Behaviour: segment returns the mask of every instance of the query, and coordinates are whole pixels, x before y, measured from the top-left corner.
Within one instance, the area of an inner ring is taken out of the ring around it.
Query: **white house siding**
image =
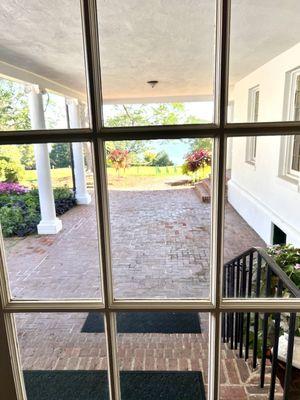
[[[268,244],[272,242],[272,224],[276,225],[286,233],[288,242],[300,247],[300,199],[299,184],[292,183],[279,176],[279,164],[281,152],[281,137],[257,137],[257,150],[255,166],[246,162],[246,138],[235,138],[232,143],[231,158],[232,167],[231,178],[228,184],[228,199],[237,211],[262,238]],[[248,101],[249,89],[259,85],[260,94],[259,113],[259,121],[275,121],[286,119],[285,89],[287,73],[300,66],[300,43],[270,61],[244,78],[236,84],[233,90],[234,112],[234,122],[246,122],[248,118]]]

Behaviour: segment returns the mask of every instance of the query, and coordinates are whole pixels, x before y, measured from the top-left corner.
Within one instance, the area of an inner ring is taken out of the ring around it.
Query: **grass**
[[[125,170],[120,170],[119,173],[112,167],[107,167],[108,182],[108,186],[115,189],[122,188],[135,188],[145,187],[149,189],[152,187],[159,185],[163,185],[168,180],[174,179],[183,175],[182,172],[181,166],[156,167],[152,166],[132,166]],[[58,187],[67,186],[71,189],[73,185],[72,180],[72,173],[71,168],[60,168],[51,170],[52,183],[53,187]],[[24,177],[20,183],[28,187],[37,187],[37,177],[36,170],[26,170]],[[204,178],[208,176],[211,170],[210,167],[206,167],[204,170],[199,172],[200,178]],[[87,184],[88,188],[93,188],[93,178],[92,174],[87,174]]]

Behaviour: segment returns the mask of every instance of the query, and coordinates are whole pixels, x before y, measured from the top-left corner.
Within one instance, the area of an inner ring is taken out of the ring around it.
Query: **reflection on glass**
[[[298,143],[299,139],[298,135],[288,136],[247,137],[233,138],[228,142],[227,163],[227,195],[225,209],[224,284],[223,293],[225,297],[299,297],[300,284],[298,271],[300,264],[300,236],[299,199],[299,191],[300,175],[297,167],[300,156]],[[254,138],[256,146],[255,158],[249,159],[249,152]],[[284,276],[280,276],[283,270]]]
[[[99,298],[100,294],[99,260],[92,162],[90,155],[90,143],[53,143],[48,144],[0,145],[0,219],[6,255],[6,260],[12,297],[16,299],[30,299]]]
[[[203,313],[189,312],[136,312],[132,313],[120,313],[116,315],[118,333],[117,338],[121,385],[121,392],[122,398],[130,398],[129,393],[135,392],[135,398],[159,398],[179,400],[194,400],[207,398],[208,373],[208,315]]]
[[[230,122],[256,122],[286,121],[297,119],[293,112],[297,91],[297,81],[299,74],[299,64],[300,44],[299,40],[300,28],[297,20],[300,9],[300,3],[296,0],[290,0],[283,2],[276,2],[272,0],[258,1],[243,1],[233,0],[231,10],[230,60],[229,83],[229,100],[233,105],[234,111],[229,113]],[[259,88],[259,104],[258,112],[255,119],[251,110],[253,102],[252,92],[254,87]]]
[[[212,139],[184,139],[186,140],[118,141],[106,143],[110,222],[111,226],[112,267],[115,298],[205,298],[209,297],[210,270],[209,266],[211,198],[210,189],[211,155]]]
[[[87,400],[108,400],[107,359],[105,337],[103,326],[103,316],[99,314],[94,315],[83,313],[34,313],[30,314],[19,314],[15,316],[21,359],[21,367],[23,372],[27,396],[28,400],[42,399],[56,399],[83,398]]]
[[[142,3],[136,0],[123,2],[98,0],[99,28],[105,126],[175,125],[180,124],[209,123],[213,122],[213,110],[215,18],[215,2],[202,0],[186,3],[179,0],[164,2],[153,0]],[[113,116],[118,116],[118,120],[111,121]],[[170,114],[167,119],[166,111]]]

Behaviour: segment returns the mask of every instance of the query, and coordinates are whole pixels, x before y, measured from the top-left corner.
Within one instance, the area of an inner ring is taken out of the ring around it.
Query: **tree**
[[[21,156],[20,151],[18,146],[14,145],[5,145],[0,147],[0,180],[8,182],[19,182],[23,178],[24,174],[24,168],[20,161]]]
[[[189,139],[190,142],[191,140],[190,148],[192,152],[193,151],[203,149],[210,151],[212,150],[212,142],[213,142],[211,138],[197,138],[192,140]]]
[[[143,104],[121,105],[116,105],[114,108],[114,115],[106,119],[105,124],[108,127],[122,127],[139,126],[162,125],[173,125],[194,123],[201,123],[205,121],[191,115],[187,115],[185,104],[181,103],[161,103],[157,104]]]
[[[154,157],[149,164],[149,165],[156,166],[170,166],[174,165],[172,161],[170,160],[168,154],[167,155],[166,151],[161,151],[154,155]],[[145,159],[146,161],[146,158]]]
[[[33,145],[27,144],[23,144],[25,145],[19,145],[19,149],[21,154],[21,162],[23,166],[24,166],[26,170],[31,170],[35,169],[35,158]]]
[[[71,164],[70,146],[66,143],[56,143],[52,145],[52,146],[50,154],[50,165],[55,168],[62,168],[69,167]]]
[[[31,129],[28,104],[27,97],[24,86],[8,80],[0,79],[0,130],[26,130]]]

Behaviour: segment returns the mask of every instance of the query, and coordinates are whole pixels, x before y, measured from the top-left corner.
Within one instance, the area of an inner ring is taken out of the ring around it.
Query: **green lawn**
[[[180,166],[157,167],[151,166],[135,166],[127,168],[125,171],[120,169],[119,175],[113,167],[107,167],[108,183],[110,187],[119,188],[125,188],[139,186],[143,185],[147,186],[170,180],[183,175],[182,170]],[[52,181],[53,187],[67,186],[71,188],[72,186],[72,175],[71,168],[60,168],[51,170]],[[37,176],[35,170],[27,170],[22,181],[20,183],[29,187],[37,187]],[[211,171],[211,167],[206,167],[204,170],[199,172],[201,178],[207,177]],[[92,174],[87,174],[87,181],[88,187],[93,188],[93,179]]]

